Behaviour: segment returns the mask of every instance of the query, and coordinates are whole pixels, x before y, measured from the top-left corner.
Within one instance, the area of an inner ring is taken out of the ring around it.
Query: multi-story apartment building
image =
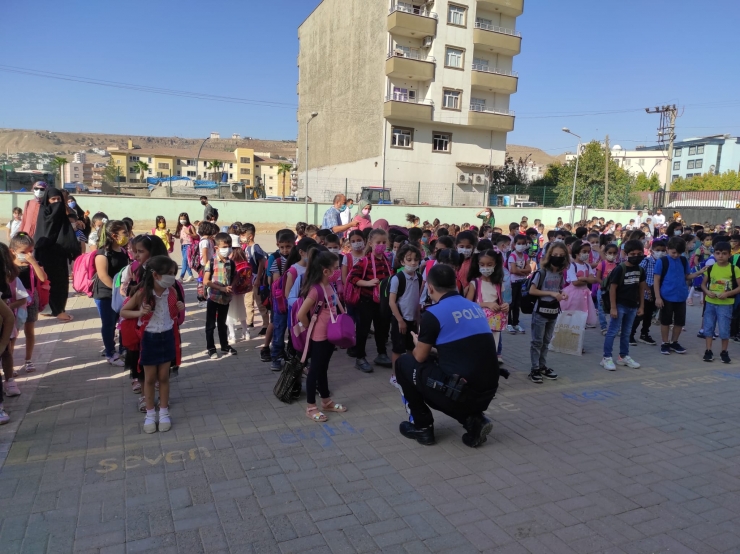
[[[674,149],[671,170],[671,181],[681,178],[689,178],[707,173],[721,174],[730,171],[740,171],[740,138],[727,135],[717,135],[699,138],[692,138],[674,143]],[[636,148],[639,152],[663,151],[663,145]]]
[[[91,163],[72,162],[64,165],[63,168],[63,179],[64,183],[82,183],[87,186],[92,186],[93,180],[93,164]]]
[[[523,0],[459,0],[405,1],[323,0],[299,28],[298,124],[299,186],[302,190],[309,167],[310,183],[325,176],[391,182],[466,183],[485,184],[485,168],[503,165],[507,133],[514,129],[514,112],[510,110],[510,98],[518,89],[518,75],[513,69],[513,59],[521,50],[521,35],[516,29],[517,17],[523,13]],[[306,158],[307,131],[309,146],[307,167]]]
[[[634,176],[644,173],[649,178],[657,174],[661,186],[664,186],[666,182],[667,153],[663,150],[627,150],[616,144],[611,150],[611,159],[615,161],[618,165]]]
[[[285,175],[278,173],[280,164],[287,163],[291,163],[286,160],[282,160],[271,158],[269,153],[255,153],[255,171],[256,177],[263,185],[266,196],[292,196],[291,187],[292,183],[290,171]]]
[[[77,152],[73,154],[73,160],[71,160],[75,163],[86,163],[86,153],[84,152]]]

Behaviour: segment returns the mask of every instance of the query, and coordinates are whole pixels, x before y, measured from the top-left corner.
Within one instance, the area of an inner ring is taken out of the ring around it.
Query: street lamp
[[[305,196],[305,220],[308,224],[308,192],[309,188],[308,184],[309,170],[308,160],[309,140],[309,124],[313,119],[319,115],[318,112],[312,112],[309,118],[306,123],[306,153],[305,157],[306,169]]]
[[[198,173],[199,158],[204,145],[206,141],[210,139],[210,137],[207,137],[201,144],[197,155],[195,167],[195,178],[197,181],[198,177]]]
[[[572,132],[569,128],[565,127],[561,130],[567,134],[571,134],[579,139],[576,156],[576,163],[573,186],[572,191],[571,210],[570,215],[570,224],[573,225],[574,223],[575,201],[575,197],[577,178],[579,159],[581,147],[581,137]]]

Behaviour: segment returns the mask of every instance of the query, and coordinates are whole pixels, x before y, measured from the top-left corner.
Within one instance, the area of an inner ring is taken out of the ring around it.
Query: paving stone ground
[[[238,343],[239,356],[212,362],[204,356],[204,311],[195,305],[193,287],[188,288],[189,317],[183,328],[184,364],[172,384],[172,431],[147,435],[125,372],[102,359],[97,313],[90,299],[77,297],[69,301],[75,322],[63,326],[44,318],[39,324],[38,374],[18,379],[23,395],[5,401],[13,422],[0,429],[0,553],[282,553],[427,552],[574,553],[740,552],[740,349],[731,344],[732,365],[702,363],[703,342],[695,337],[701,311],[690,307],[688,331],[682,340],[690,353],[660,357],[657,347],[635,346],[632,354],[644,367],[607,372],[599,367],[602,336],[588,330],[585,357],[551,354],[550,363],[560,374],[558,381],[536,385],[527,381],[529,336],[504,336],[504,355],[512,372],[488,410],[496,425],[486,445],[474,450],[462,445],[460,425],[439,413],[436,422],[437,446],[423,447],[398,435],[398,423],[405,418],[398,392],[388,384],[389,369],[366,375],[354,370],[344,352],[335,353],[329,381],[334,398],[350,408],[321,426],[304,418],[305,398],[293,405],[280,404],[271,393],[277,376],[258,358],[258,340]]]

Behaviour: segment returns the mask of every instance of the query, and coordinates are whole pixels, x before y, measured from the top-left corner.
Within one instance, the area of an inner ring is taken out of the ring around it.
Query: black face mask
[[[552,265],[559,268],[564,266],[565,262],[565,257],[559,257],[551,257],[550,260],[551,265]]]
[[[639,265],[644,258],[644,255],[640,255],[636,256],[630,256],[627,258],[628,262],[632,265]]]

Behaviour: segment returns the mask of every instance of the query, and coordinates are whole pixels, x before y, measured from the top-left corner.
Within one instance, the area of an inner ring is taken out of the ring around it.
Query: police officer
[[[492,422],[483,415],[498,388],[499,372],[495,342],[483,310],[476,304],[459,295],[456,286],[456,274],[448,265],[437,264],[429,272],[427,282],[429,295],[434,303],[422,316],[419,336],[414,335],[415,349],[397,360],[395,370],[396,378],[402,389],[414,422],[405,421],[400,424],[400,433],[426,446],[434,443],[433,417],[430,408],[440,411],[459,421],[466,430],[462,440],[467,446],[476,447],[483,443],[492,428]],[[431,351],[436,348],[436,357]]]

